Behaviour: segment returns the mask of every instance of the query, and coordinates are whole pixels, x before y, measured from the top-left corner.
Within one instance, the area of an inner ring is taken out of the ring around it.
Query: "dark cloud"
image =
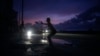
[[[28,19],[26,18],[31,19],[35,19],[45,17],[49,15],[50,16],[55,15],[59,15],[57,16],[61,17],[61,20],[63,16],[64,17],[68,15],[71,15],[80,13],[86,10],[91,7],[97,3],[97,0],[24,0],[23,4],[24,2],[24,18]],[[15,4],[19,2],[20,3],[22,3],[20,1],[22,0],[14,0],[18,2],[15,2]],[[20,4],[17,5],[19,6],[15,5],[15,8],[19,9],[17,8],[18,6],[21,7],[21,4]]]
[[[70,12],[73,13],[71,12],[75,13],[74,12],[76,13],[76,11],[79,11],[81,10],[79,9],[83,10],[88,7],[94,4],[93,3],[92,1],[84,0],[75,1],[73,0],[25,0],[24,3],[25,1],[24,5],[24,9],[27,10],[35,12],[45,12],[49,13],[47,12],[51,13],[49,12],[53,13],[51,12],[57,13],[58,12],[67,11],[69,14]],[[75,11],[73,11],[73,10],[77,10]],[[69,10],[72,10],[72,12],[71,11]]]

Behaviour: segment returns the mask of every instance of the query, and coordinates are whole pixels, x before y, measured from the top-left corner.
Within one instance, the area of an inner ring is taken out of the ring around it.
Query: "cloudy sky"
[[[24,12],[24,19],[25,23],[33,23],[33,25],[35,21],[40,21],[38,20],[43,21],[45,21],[47,17],[50,17],[52,19],[52,23],[54,24],[58,24],[65,21],[70,19],[83,12],[91,7],[93,7],[95,4],[96,6],[97,0],[24,0],[24,5],[23,10],[24,8],[23,12],[24,10],[23,14]],[[21,13],[21,9],[22,9],[21,5],[21,3],[22,5],[21,0],[14,0],[14,8],[17,12],[18,10],[19,15]]]

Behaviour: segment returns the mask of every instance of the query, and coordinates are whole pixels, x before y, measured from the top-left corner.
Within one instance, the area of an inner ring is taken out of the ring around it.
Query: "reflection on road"
[[[86,48],[85,50],[85,47],[90,48],[88,47],[92,47],[93,43],[92,44],[92,40],[95,40],[93,39],[88,38],[88,36],[85,36],[85,38],[80,38],[84,36],[81,35],[73,36],[69,34],[67,37],[67,35],[65,36],[56,36],[52,37],[52,41],[55,48],[59,49],[61,52],[65,52],[65,54],[68,53],[80,54],[81,55],[83,53],[87,52]],[[39,35],[38,34],[33,36],[32,36],[31,40],[27,40],[23,39],[24,40],[16,41],[16,42],[18,45],[15,46],[18,46],[19,45],[20,46],[19,49],[19,51],[24,49],[22,48],[25,47],[24,51],[21,52],[25,52],[25,55],[23,56],[27,56],[30,55],[28,56],[32,55],[32,56],[36,55],[40,55],[41,56],[42,52],[43,53],[49,52],[45,49],[48,47],[47,39],[44,37],[42,36],[45,34],[41,35],[43,34]],[[91,37],[90,35],[89,37]],[[26,38],[25,36],[24,38]],[[18,48],[18,47],[15,47],[17,48]]]
[[[30,45],[33,44],[29,41],[25,41],[23,42],[27,45]]]

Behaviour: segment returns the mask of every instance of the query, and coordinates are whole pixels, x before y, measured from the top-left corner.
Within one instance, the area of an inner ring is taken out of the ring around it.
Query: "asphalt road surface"
[[[12,36],[11,42],[12,40],[12,44],[10,44],[10,46],[6,48],[5,49],[2,54],[5,56],[9,56],[7,55],[12,56],[52,56],[54,55],[59,56],[57,55],[62,56],[77,56],[75,55],[80,56],[88,56],[95,55],[95,56],[99,53],[97,53],[99,50],[99,42],[100,44],[99,39],[97,36],[98,35],[94,35],[78,34],[73,34],[61,33],[57,33],[56,35],[52,37],[52,42],[54,46],[54,48],[51,48],[48,46],[48,42],[45,37],[47,37],[42,35],[44,34],[33,34],[31,38],[29,40],[28,37],[25,35],[21,37],[17,35],[13,37]]]

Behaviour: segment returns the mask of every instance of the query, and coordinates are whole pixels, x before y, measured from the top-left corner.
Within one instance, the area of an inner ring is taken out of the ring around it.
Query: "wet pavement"
[[[89,56],[94,55],[96,56],[98,51],[97,51],[99,47],[99,39],[95,38],[98,36],[91,36],[93,35],[88,36],[84,36],[84,38],[82,35],[76,36],[69,35],[67,36],[56,36],[52,37],[52,41],[54,46],[54,48],[49,47],[47,42],[43,41],[45,42],[43,43],[40,41],[43,40],[43,36],[42,35],[38,36],[40,35],[36,36],[32,36],[32,39],[28,40],[26,38],[28,37],[23,36],[25,37],[21,38],[17,36],[17,39],[16,37],[12,39],[12,43],[8,46],[10,47],[6,47],[5,50],[2,51],[3,56],[9,56],[7,55],[12,56],[55,56],[53,55],[58,56],[77,56],[75,55],[80,56]]]

